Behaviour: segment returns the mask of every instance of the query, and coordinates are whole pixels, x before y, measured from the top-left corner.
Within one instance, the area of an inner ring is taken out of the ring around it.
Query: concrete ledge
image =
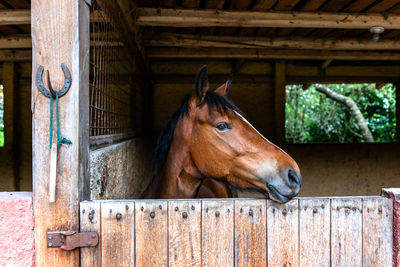
[[[34,225],[32,206],[32,192],[0,192],[0,266],[24,266],[22,267],[34,266],[34,237],[33,233]]]
[[[393,200],[393,266],[396,267],[400,266],[400,188],[389,188],[387,189],[382,189],[382,195],[389,198]]]

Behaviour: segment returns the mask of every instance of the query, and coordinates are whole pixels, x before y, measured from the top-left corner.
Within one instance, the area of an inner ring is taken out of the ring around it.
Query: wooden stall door
[[[393,205],[391,200],[382,197],[354,198],[302,198],[293,200],[285,204],[277,204],[269,200],[259,199],[153,200],[98,201],[82,202],[80,207],[81,231],[97,231],[101,234],[98,248],[81,248],[81,266],[281,266],[392,266],[392,223]]]

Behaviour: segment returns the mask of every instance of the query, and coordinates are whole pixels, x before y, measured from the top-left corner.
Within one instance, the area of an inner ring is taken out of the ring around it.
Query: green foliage
[[[285,138],[288,143],[352,143],[364,141],[361,135],[356,121],[343,105],[327,97],[322,93],[318,92],[312,84],[307,90],[302,90],[302,85],[287,85],[286,90],[285,120],[286,134]],[[375,89],[376,84],[330,84],[328,87],[338,93],[351,98],[355,101],[366,120],[376,142],[390,142],[395,141],[396,119],[396,92],[395,87],[391,84],[387,84],[383,87],[379,89]]]

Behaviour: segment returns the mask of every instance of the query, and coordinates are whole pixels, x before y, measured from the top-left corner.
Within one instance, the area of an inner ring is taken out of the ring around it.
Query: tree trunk
[[[364,117],[361,112],[354,100],[349,97],[344,96],[330,89],[326,86],[320,84],[316,84],[315,86],[316,90],[323,93],[328,97],[339,103],[343,104],[355,118],[357,123],[359,127],[364,140],[364,141],[369,142],[374,142],[374,139],[370,130],[369,129]]]

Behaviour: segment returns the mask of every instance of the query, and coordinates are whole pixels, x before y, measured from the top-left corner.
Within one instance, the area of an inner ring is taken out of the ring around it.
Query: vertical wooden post
[[[10,182],[12,182],[12,186],[13,190],[18,191],[19,188],[18,165],[15,164],[15,159],[19,151],[15,146],[16,142],[18,142],[15,137],[16,131],[17,130],[15,126],[19,118],[16,116],[17,110],[15,101],[16,103],[15,95],[16,97],[15,78],[15,64],[12,62],[4,62],[2,68],[2,81],[4,93],[4,111],[5,149],[8,156],[4,158],[5,162],[3,163],[9,166],[12,166],[11,175],[12,173],[12,181],[10,178]]]
[[[79,230],[79,202],[89,196],[88,184],[89,118],[89,22],[89,8],[84,0],[65,0],[61,1],[45,0],[31,0],[32,57],[32,101],[33,123],[32,135],[33,153],[33,199],[34,203],[36,266],[79,266],[79,250],[69,251],[63,251],[57,248],[47,248],[46,231],[53,230]],[[61,67],[61,63],[65,63],[71,71],[72,83],[68,93],[59,100],[60,117],[60,134],[73,142],[69,145],[62,144],[58,152],[56,197],[54,203],[48,203],[48,183],[50,167],[49,128],[49,99],[39,92],[35,84],[35,76],[39,65],[43,65],[45,70],[49,70],[51,81],[54,89],[59,90],[64,83],[64,76]]]
[[[400,82],[396,82],[398,83],[394,84],[396,88],[396,121],[398,121],[400,118],[400,99]],[[400,142],[400,123],[397,122],[396,124],[396,141],[399,142]]]
[[[275,61],[275,95],[274,100],[275,110],[274,108],[275,114],[275,142],[280,145],[284,143],[285,137],[285,97],[286,75],[286,69],[284,61]]]

